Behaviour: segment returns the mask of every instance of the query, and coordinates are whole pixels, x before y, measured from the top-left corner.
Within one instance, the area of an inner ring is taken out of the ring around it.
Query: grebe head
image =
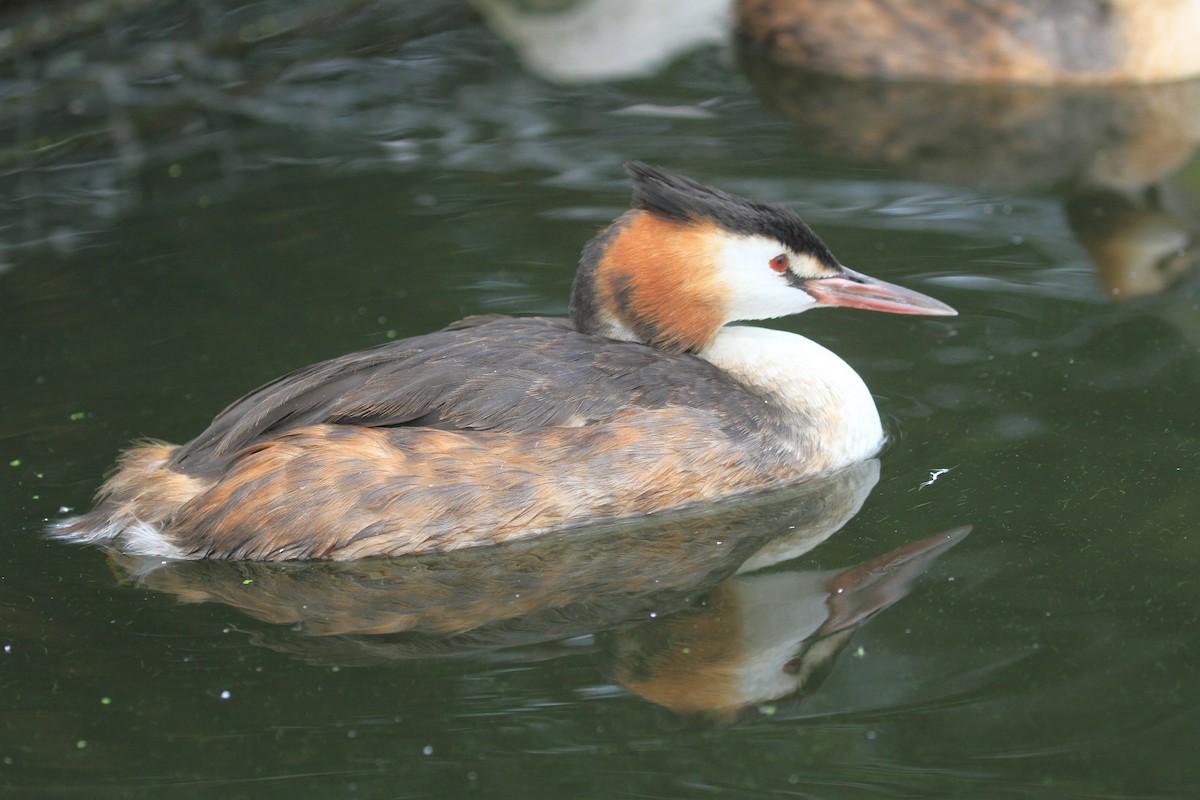
[[[708,345],[725,323],[776,318],[823,306],[843,306],[907,314],[955,315],[952,308],[928,296],[854,272],[840,264],[820,238],[791,209],[749,200],[638,162],[625,164],[633,185],[633,207],[592,240],[584,250],[572,292],[570,312],[580,330],[612,338],[637,341],[675,352],[698,352]]]

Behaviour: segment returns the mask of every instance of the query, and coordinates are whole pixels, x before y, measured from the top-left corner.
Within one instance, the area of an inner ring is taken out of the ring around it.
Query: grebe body
[[[738,36],[745,46],[781,63],[849,77],[952,82],[1004,82],[1038,84],[1107,84],[1175,81],[1200,75],[1200,50],[1194,45],[1200,32],[1200,0],[888,0],[737,0]]]
[[[437,551],[488,544],[597,521],[674,508],[830,472],[873,455],[884,436],[868,387],[846,363],[822,346],[796,334],[726,323],[783,316],[826,304],[917,314],[954,314],[934,299],[844,268],[800,218],[782,207],[756,203],[641,164],[628,165],[635,189],[633,207],[586,246],[572,292],[571,319],[476,317],[434,333],[389,343],[310,366],[274,381],[233,403],[198,437],[181,446],[152,442],[129,449],[100,491],[93,511],[59,524],[64,538],[111,542],[127,552],[169,558],[348,559]]]

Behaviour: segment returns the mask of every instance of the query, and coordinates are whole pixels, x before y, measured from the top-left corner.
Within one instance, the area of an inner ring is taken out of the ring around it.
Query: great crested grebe
[[[911,80],[1053,84],[1104,84],[1173,81],[1200,75],[1200,0],[904,0],[737,0],[737,35],[744,45],[778,62],[845,76]]]
[[[170,558],[351,560],[490,544],[597,521],[674,508],[831,472],[872,455],[884,440],[878,412],[862,379],[835,354],[797,334],[726,323],[779,317],[821,306],[844,306],[910,314],[953,315],[956,311],[933,298],[853,272],[789,209],[747,200],[640,163],[629,163],[634,205],[585,246],[572,290],[569,319],[473,317],[431,334],[388,343],[307,367],[265,385],[230,405],[198,437],[180,447],[153,441],[127,450],[89,513],[60,523],[58,534],[79,541],[113,541],[125,552]]]

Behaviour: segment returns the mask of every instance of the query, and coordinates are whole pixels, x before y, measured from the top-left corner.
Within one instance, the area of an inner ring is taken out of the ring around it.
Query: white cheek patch
[[[716,263],[719,278],[727,295],[727,321],[771,319],[798,313],[814,306],[817,301],[806,292],[792,285],[787,274],[775,271],[771,266],[772,259],[784,252],[789,256],[793,272],[802,275],[822,275],[829,270],[810,257],[789,252],[781,243],[771,238],[759,236],[734,236],[721,232]]]

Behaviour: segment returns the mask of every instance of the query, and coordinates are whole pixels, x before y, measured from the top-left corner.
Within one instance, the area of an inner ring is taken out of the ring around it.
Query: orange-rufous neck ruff
[[[686,223],[662,219],[644,211],[631,211],[612,224],[605,239],[604,249],[594,266],[592,291],[600,328],[594,332],[614,338],[640,341],[670,352],[696,352],[708,345],[726,320],[725,304],[729,293],[712,261],[726,235],[714,222],[703,220]]]

